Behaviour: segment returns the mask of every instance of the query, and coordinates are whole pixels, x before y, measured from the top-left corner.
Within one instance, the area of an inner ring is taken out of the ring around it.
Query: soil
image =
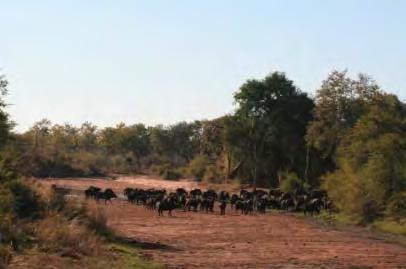
[[[144,255],[165,264],[169,268],[289,268],[363,269],[372,268],[406,268],[406,247],[390,241],[359,228],[334,229],[328,226],[324,226],[310,218],[301,218],[287,213],[269,212],[265,215],[241,215],[227,208],[226,216],[220,216],[217,204],[214,213],[191,212],[175,211],[172,217],[167,216],[159,217],[157,213],[145,209],[141,206],[132,205],[119,198],[111,204],[103,205],[109,218],[109,226],[140,246]],[[91,185],[105,188],[109,187],[121,194],[124,187],[161,188],[173,189],[178,187],[195,188],[197,183],[184,180],[176,182],[145,177],[127,178],[114,180],[84,179],[47,180],[44,182],[82,191]]]

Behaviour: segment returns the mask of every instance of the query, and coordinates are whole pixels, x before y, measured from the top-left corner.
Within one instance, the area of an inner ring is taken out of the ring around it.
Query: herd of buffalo
[[[201,189],[194,189],[190,191],[180,188],[173,192],[168,193],[166,190],[152,189],[125,188],[123,194],[126,200],[132,204],[141,205],[150,210],[157,210],[159,215],[163,215],[163,211],[168,211],[168,215],[171,216],[174,209],[180,209],[186,211],[203,211],[208,213],[213,212],[216,201],[220,209],[220,214],[225,215],[227,205],[229,204],[232,210],[238,211],[242,214],[252,214],[256,212],[263,215],[269,209],[303,212],[306,215],[310,215],[319,214],[322,209],[327,210],[332,209],[332,203],[329,199],[326,192],[321,190],[305,191],[296,191],[293,193],[284,193],[277,189],[267,191],[260,189],[254,189],[252,192],[244,189],[237,194],[231,194],[225,191],[217,192],[213,190],[202,191]],[[86,198],[92,198],[98,201],[103,200],[111,203],[111,198],[118,198],[112,189],[107,189],[103,191],[97,187],[92,186],[85,190],[85,194]]]

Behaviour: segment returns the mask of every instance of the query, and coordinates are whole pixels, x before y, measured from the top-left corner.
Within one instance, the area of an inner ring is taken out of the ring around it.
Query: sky
[[[102,127],[115,125],[120,122],[131,124],[141,122],[151,125],[214,118],[234,111],[233,94],[245,80],[255,78],[260,79],[274,71],[283,71],[302,90],[312,95],[331,71],[348,69],[350,74],[365,73],[373,77],[383,89],[406,99],[406,1],[398,0],[307,0],[263,0],[179,0],[109,1],[93,0],[39,1],[0,0],[2,34],[0,38],[0,74],[4,74],[10,82],[8,99],[10,116],[17,124],[16,131],[24,131],[41,119],[48,118],[54,123],[62,124],[66,122],[76,125],[89,121]]]

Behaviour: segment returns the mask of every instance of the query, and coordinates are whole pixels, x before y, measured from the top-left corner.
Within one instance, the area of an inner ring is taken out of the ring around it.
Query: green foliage
[[[169,180],[178,180],[182,178],[182,175],[177,171],[172,169],[168,169],[164,172],[163,177],[164,179]]]
[[[214,183],[222,183],[224,180],[224,178],[222,174],[215,165],[208,165],[205,172],[203,179],[205,182]]]
[[[372,227],[376,229],[384,232],[393,234],[406,236],[406,219],[404,218],[405,219],[395,220],[387,219],[383,220],[379,220],[373,223]]]
[[[210,159],[218,159],[225,150],[224,139],[224,129],[225,121],[227,117],[221,117],[210,121],[206,121],[202,123],[202,132],[200,142],[200,146],[201,152],[199,152]]]
[[[171,165],[168,163],[164,164],[157,164],[151,165],[151,171],[154,175],[163,176],[166,172],[167,171],[171,169]]]
[[[307,124],[312,118],[313,101],[296,87],[292,81],[288,79],[284,73],[275,72],[269,75],[262,80],[249,80],[241,86],[240,90],[234,95],[238,108],[234,116],[226,118],[225,135],[226,146],[236,163],[242,163],[239,174],[243,177],[255,179],[260,178],[268,178],[268,185],[278,185],[277,178],[278,171],[289,170],[303,176],[306,160],[306,144],[304,139]]]
[[[151,170],[153,174],[158,175],[165,179],[170,180],[177,180],[181,178],[183,176],[182,175],[178,169],[173,168],[171,164],[165,163],[167,164],[157,165],[153,165],[151,166]]]
[[[0,181],[0,259],[0,264],[8,262],[11,256],[11,251],[19,249],[21,244],[24,244],[27,240],[25,232],[20,229],[19,225],[18,225],[21,219],[28,220],[38,217],[41,209],[40,203],[38,197],[33,190],[31,190],[28,186],[17,180],[10,179],[2,183]]]
[[[366,222],[371,221],[380,216],[383,212],[391,197],[405,190],[406,175],[404,168],[406,164],[406,126],[404,105],[393,96],[384,94],[376,94],[368,106],[364,115],[360,116],[358,120],[342,139],[338,151],[338,163],[339,169],[325,177],[325,186],[329,193],[341,210],[350,214],[361,214]]]
[[[160,125],[150,128],[150,138],[152,150],[156,153],[168,157],[171,161],[172,165],[177,166],[185,165],[199,152],[201,122],[196,122],[192,123],[180,122],[180,123],[166,127]]]
[[[399,219],[404,218],[406,219],[406,193],[405,191],[394,194],[389,200],[386,209],[386,215],[397,218]]]
[[[150,147],[149,132],[147,128],[142,124],[138,124],[130,126],[126,126],[123,124],[118,124],[115,129],[110,127],[102,130],[97,134],[100,138],[100,144],[96,146],[105,150],[109,155],[118,154],[122,154],[127,152],[127,156],[130,152],[131,156],[126,158],[126,160],[121,163],[126,163],[129,165],[136,165],[138,170],[141,170],[141,160],[144,156],[148,155],[150,151]]]
[[[189,167],[189,172],[197,181],[201,181],[203,178],[205,174],[207,167],[209,164],[209,160],[207,156],[205,155],[198,155],[190,162]]]
[[[294,173],[283,173],[282,176],[282,180],[280,186],[281,191],[288,193],[295,193],[295,191],[302,190],[308,190],[309,186]]]
[[[2,245],[0,242],[0,268],[2,268],[2,265],[7,264],[11,261],[12,255],[12,251],[11,247],[7,245]]]
[[[120,244],[116,243],[110,245],[109,251],[115,253],[119,254],[123,257],[116,262],[115,266],[111,267],[105,267],[108,268],[113,268],[134,269],[162,269],[165,267],[158,264],[151,260],[143,260],[140,256],[137,250],[132,246],[128,244]]]
[[[17,180],[13,180],[5,183],[1,185],[0,190],[0,199],[2,199],[2,212],[7,210],[13,214],[21,218],[34,218],[38,216],[39,211],[41,207],[38,195],[28,186]]]
[[[309,124],[307,135],[307,140],[309,144],[321,152],[324,158],[330,158],[334,155],[341,138],[356,122],[363,113],[368,102],[379,90],[378,86],[371,79],[364,75],[359,75],[358,79],[354,80],[348,77],[346,72],[333,71],[323,83],[317,91],[315,100],[316,104],[314,111],[314,120]]]
[[[84,123],[79,129],[68,125],[54,125],[48,120],[44,119],[38,122],[26,133],[13,135],[13,140],[7,147],[4,154],[11,160],[13,167],[23,175],[39,177],[97,176],[113,173],[141,173],[153,164],[169,163],[174,167],[187,166],[189,162],[199,152],[201,129],[201,122],[188,123],[184,122],[165,127],[159,126],[146,128],[143,124],[129,125],[119,124],[115,127],[100,129],[88,122]]]
[[[5,110],[6,109],[7,105],[5,101],[5,97],[8,93],[8,82],[4,76],[5,75],[0,75],[0,148],[3,148],[6,144],[10,137],[10,132],[12,128],[13,128],[15,124],[10,120],[9,115]]]
[[[0,214],[1,219],[0,226],[0,232],[1,236],[0,243],[0,248],[3,244],[4,248],[5,246],[4,250],[14,250],[12,251],[20,250],[22,246],[26,245],[28,241],[27,235],[25,231],[21,229],[20,224],[20,220],[10,214]],[[0,257],[0,261],[1,259],[3,257]]]

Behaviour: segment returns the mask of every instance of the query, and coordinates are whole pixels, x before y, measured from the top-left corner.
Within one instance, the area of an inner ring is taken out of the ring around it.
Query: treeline
[[[345,72],[333,71],[323,82],[313,99],[303,92],[283,73],[275,72],[260,80],[254,79],[246,81],[234,95],[236,110],[231,114],[212,120],[197,121],[189,123],[183,122],[167,126],[147,126],[143,124],[127,125],[121,123],[114,127],[100,128],[90,123],[85,123],[80,127],[52,124],[47,120],[41,120],[23,134],[11,134],[2,154],[4,162],[14,171],[26,176],[50,177],[108,175],[123,173],[150,173],[174,180],[185,177],[214,182],[222,182],[229,179],[266,187],[281,187],[286,190],[321,187],[326,189],[338,208],[347,213],[362,214],[374,218],[383,214],[404,215],[406,206],[406,106],[397,96],[385,92],[369,77],[361,75],[354,79]]]

